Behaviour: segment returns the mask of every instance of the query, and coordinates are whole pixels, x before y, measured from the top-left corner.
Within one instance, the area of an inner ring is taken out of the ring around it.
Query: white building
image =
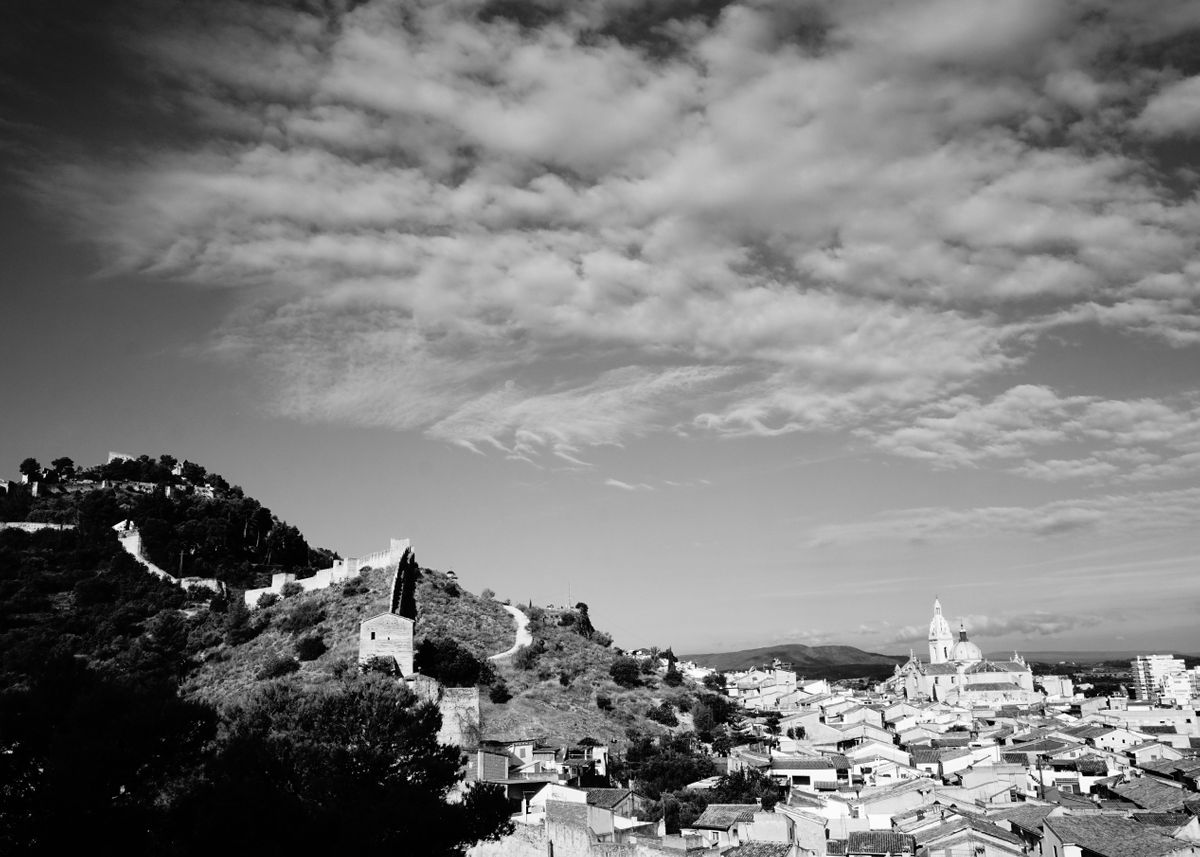
[[[1136,698],[1140,700],[1148,700],[1157,702],[1163,680],[1171,674],[1184,672],[1186,668],[1184,661],[1171,655],[1155,655],[1138,656],[1131,662]]]

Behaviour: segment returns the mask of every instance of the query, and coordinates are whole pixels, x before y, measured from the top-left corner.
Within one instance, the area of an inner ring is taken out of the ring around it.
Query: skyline
[[[225,475],[320,545],[354,556],[409,536],[421,562],[518,602],[582,600],[619,645],[713,651],[782,643],[840,643],[891,653],[922,645],[934,596],[983,648],[1200,650],[1195,618],[1200,602],[1200,255],[1200,58],[1188,45],[1200,32],[1200,10],[1187,3],[906,2],[902,3],[494,3],[86,3],[22,4],[13,32],[0,38],[0,244],[6,257],[0,474],[12,479],[25,455],[99,463],[109,449],[189,458]]]

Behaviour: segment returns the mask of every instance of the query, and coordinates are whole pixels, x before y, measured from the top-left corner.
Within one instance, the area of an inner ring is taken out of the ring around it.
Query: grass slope
[[[365,572],[360,578],[366,590],[352,595],[343,594],[342,586],[297,595],[254,613],[254,620],[267,623],[263,631],[247,642],[236,646],[220,645],[204,653],[204,663],[185,683],[185,693],[220,705],[235,700],[262,681],[255,677],[272,658],[294,655],[296,639],[311,634],[319,635],[329,648],[322,656],[305,663],[289,679],[312,687],[330,680],[337,670],[352,668],[357,664],[359,623],[388,609],[393,568]],[[418,616],[415,642],[431,637],[452,636],[482,659],[511,647],[516,629],[512,617],[497,603],[462,590],[439,571],[425,570],[417,587]],[[324,613],[324,618],[310,629],[293,632],[282,629],[290,613],[310,604]]]
[[[585,736],[624,745],[631,730],[655,735],[690,728],[695,687],[662,687],[658,676],[643,676],[642,687],[621,688],[608,675],[616,652],[557,624],[557,618],[552,615],[530,623],[536,646],[545,650],[534,659],[511,657],[493,664],[514,697],[502,705],[490,701],[487,687],[481,691],[482,727],[485,738],[530,737],[554,743],[573,742]],[[253,619],[266,625],[252,640],[236,646],[219,644],[200,654],[205,661],[184,683],[185,694],[219,705],[230,704],[267,681],[256,676],[274,658],[294,656],[297,639],[314,633],[322,638],[329,650],[312,661],[302,662],[299,671],[280,679],[314,689],[331,680],[340,670],[356,669],[359,623],[388,609],[392,571],[379,569],[360,576],[366,591],[345,595],[341,586],[291,597],[268,608],[254,611]],[[418,583],[416,640],[444,636],[454,638],[482,659],[509,648],[514,640],[515,622],[499,603],[462,590],[442,573],[426,569]],[[670,729],[645,717],[647,711],[667,700],[678,710],[679,725]],[[315,610],[324,614],[318,623],[305,630],[286,631],[287,618],[299,610]],[[596,698],[608,697],[612,709],[601,710]]]
[[[546,648],[527,669],[522,667],[522,657],[509,658],[496,664],[514,697],[509,702],[497,705],[483,698],[482,711],[485,738],[513,737],[534,738],[553,743],[573,741],[588,736],[601,741],[624,744],[631,730],[658,735],[691,727],[690,709],[695,689],[687,685],[672,689],[661,685],[658,676],[643,676],[643,686],[623,689],[610,679],[609,671],[617,652],[578,635],[572,628],[554,624],[552,615],[547,621],[530,621],[537,648],[540,641]],[[646,711],[666,700],[678,710],[679,726],[671,729],[645,718]],[[598,707],[597,698],[608,697],[613,707],[606,711]]]

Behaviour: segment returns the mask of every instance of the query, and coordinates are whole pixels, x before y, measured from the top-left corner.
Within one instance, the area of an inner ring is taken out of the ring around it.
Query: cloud
[[[640,491],[649,491],[654,490],[652,486],[646,483],[629,483],[608,477],[603,483],[607,486],[617,488],[621,490],[633,492]]]
[[[1184,79],[1164,87],[1150,99],[1135,122],[1135,128],[1156,137],[1183,136],[1194,136],[1200,133],[1200,76]]]
[[[1011,472],[1050,483],[1072,479],[1141,481],[1189,475],[1200,448],[1200,405],[1194,392],[1169,401],[1153,399],[1115,400],[1092,396],[1062,396],[1046,386],[1021,384],[985,401],[970,395],[962,395],[931,405],[894,427],[859,430],[859,434],[870,439],[878,448],[896,455],[925,460],[937,468],[974,467],[988,461],[1025,461],[1011,466]],[[1030,457],[1048,449],[1076,452],[1077,456],[1036,460]]]
[[[719,12],[625,0],[577,7],[378,0],[309,8],[225,0],[213,4],[133,3],[106,32],[136,79],[138,121],[97,147],[69,139],[25,164],[25,190],[101,250],[107,270],[235,290],[240,306],[216,337],[213,351],[258,370],[271,410],[294,418],[418,430],[468,450],[587,466],[586,448],[666,430],[733,436],[859,428],[882,449],[942,465],[970,466],[1053,445],[1095,400],[1023,384],[986,403],[975,389],[1004,372],[1020,371],[1045,337],[1095,325],[1183,348],[1196,343],[1200,209],[1193,176],[1172,174],[1130,139],[1186,132],[1194,80],[1180,81],[1150,60],[1148,46],[1195,36],[1200,20],[1185,3],[1063,5],[916,0],[884,9],[873,3],[726,3]],[[1102,478],[1135,473],[1095,451],[1012,465],[1033,479]]]
[[[919,542],[940,542],[1005,535],[1048,538],[1080,533],[1121,533],[1125,536],[1195,531],[1200,522],[1200,488],[1187,488],[1169,491],[1138,492],[1059,500],[1034,506],[995,506],[962,508],[928,507],[889,511],[855,523],[820,526],[813,531],[809,544],[813,547],[881,540]]]
[[[999,616],[978,614],[956,617],[956,621],[962,621],[972,639],[1006,637],[1010,636],[1035,637],[1057,636],[1070,631],[1097,626],[1104,621],[1102,616],[1084,613],[1059,613],[1044,611],[1036,611],[1027,614]],[[928,638],[928,626],[910,625],[899,628],[887,642],[894,643],[910,643],[924,641]]]

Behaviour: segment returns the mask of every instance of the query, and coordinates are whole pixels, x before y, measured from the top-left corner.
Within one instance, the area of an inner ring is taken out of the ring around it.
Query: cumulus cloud
[[[149,133],[103,147],[61,146],[27,169],[27,190],[102,250],[108,269],[239,290],[242,307],[220,332],[213,350],[258,367],[273,410],[293,417],[415,430],[474,451],[587,466],[586,448],[666,429],[742,436],[857,427],[888,452],[961,466],[1030,454],[1088,426],[1063,428],[1102,403],[1022,385],[987,403],[973,387],[1024,364],[1045,336],[1097,324],[1181,348],[1200,342],[1197,314],[1200,202],[1126,137],[1186,133],[1194,82],[1131,59],[1198,32],[1200,17],[1187,2],[1063,4],[935,0],[724,4],[718,11],[626,0],[579,5],[373,1],[309,7],[224,0],[210,4],[144,3],[122,17],[113,42],[142,75],[140,109],[172,133]],[[1095,452],[1012,465],[1033,479],[1098,478],[1134,471]],[[1156,478],[1170,456],[1145,463],[1141,478]]]

